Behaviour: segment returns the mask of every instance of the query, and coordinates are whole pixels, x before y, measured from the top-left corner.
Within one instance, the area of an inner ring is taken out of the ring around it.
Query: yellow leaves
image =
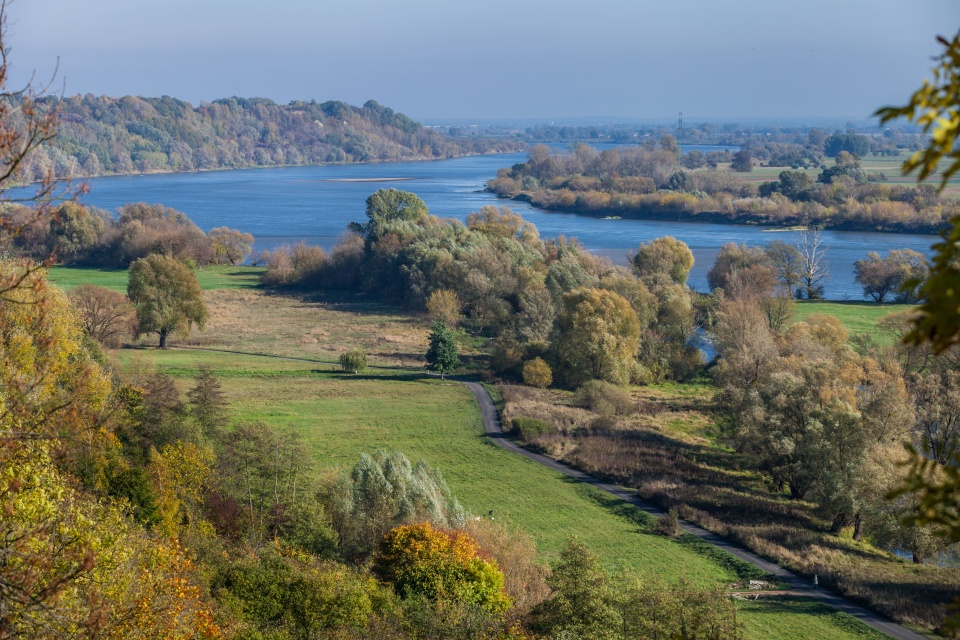
[[[56,436],[77,432],[92,425],[94,416],[105,408],[110,391],[110,381],[99,367],[90,360],[83,345],[83,331],[63,291],[48,285],[43,272],[35,272],[26,279],[27,286],[8,292],[0,305],[0,386],[6,416],[0,423],[0,431],[24,431]],[[0,278],[9,277],[23,267],[12,262],[0,262]]]
[[[150,462],[147,472],[154,490],[161,515],[161,521],[158,528],[170,537],[175,537],[178,533],[181,523],[185,520],[190,524],[203,525],[198,513],[202,497],[212,473],[215,457],[212,449],[187,442],[179,441],[164,447],[160,452],[152,449]],[[203,527],[203,531],[209,531],[209,527]]]

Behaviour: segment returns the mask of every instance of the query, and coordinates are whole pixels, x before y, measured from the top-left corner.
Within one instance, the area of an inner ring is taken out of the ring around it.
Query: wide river
[[[112,210],[131,202],[161,203],[187,213],[203,230],[226,225],[254,234],[259,249],[302,240],[330,248],[349,222],[364,220],[365,198],[378,188],[393,187],[417,193],[436,216],[463,218],[484,205],[508,206],[536,225],[542,237],[573,236],[591,251],[605,255],[618,263],[626,263],[626,253],[642,242],[665,236],[674,236],[692,247],[696,262],[690,277],[690,285],[701,291],[707,291],[706,274],[721,245],[730,241],[763,246],[777,239],[794,243],[798,233],[766,230],[751,226],[629,220],[607,220],[569,214],[538,211],[525,203],[502,200],[483,190],[486,181],[496,175],[496,170],[527,159],[524,154],[467,157],[441,161],[251,169],[179,174],[105,177],[90,179],[90,193],[82,197],[85,203]],[[830,275],[825,287],[828,299],[862,299],[862,289],[853,281],[853,262],[872,250],[884,253],[890,249],[909,248],[929,254],[936,236],[925,235],[824,231]]]

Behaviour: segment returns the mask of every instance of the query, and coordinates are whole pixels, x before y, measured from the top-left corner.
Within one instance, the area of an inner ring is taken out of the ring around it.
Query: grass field
[[[913,309],[914,305],[898,304],[880,304],[868,302],[828,301],[801,301],[797,303],[795,319],[801,321],[811,314],[822,314],[834,316],[841,321],[851,335],[860,334],[869,334],[882,344],[889,343],[890,337],[877,330],[877,322],[887,315],[893,313],[897,313]]]
[[[62,288],[68,290],[80,285],[89,283],[125,293],[127,286],[128,270],[124,269],[54,266],[49,269],[48,279]],[[259,286],[260,277],[266,269],[260,267],[219,265],[205,267],[194,271],[203,290],[207,290],[255,288]]]
[[[804,598],[776,598],[778,599],[746,601],[739,604],[745,624],[748,637],[770,640],[829,640],[854,637],[875,640],[881,640],[887,637],[855,619],[831,609],[816,601]]]
[[[916,173],[906,176],[902,175],[901,167],[909,154],[904,151],[897,157],[868,155],[860,159],[862,168],[867,175],[876,175],[883,174],[886,178],[886,184],[916,185]],[[778,180],[781,172],[787,170],[794,170],[789,167],[767,167],[755,166],[750,173],[738,173],[737,176],[746,181],[756,183]],[[944,195],[956,196],[960,191],[960,178],[954,176],[948,183],[947,187],[944,191]],[[809,169],[799,169],[815,180],[821,171],[818,167]],[[933,184],[938,184],[942,173],[938,171],[927,181]],[[828,157],[824,163],[829,167],[835,164],[834,159]],[[721,168],[729,168],[730,164],[720,164]]]

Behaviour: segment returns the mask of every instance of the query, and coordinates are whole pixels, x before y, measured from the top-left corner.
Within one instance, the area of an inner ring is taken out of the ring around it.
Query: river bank
[[[544,207],[538,205],[533,194],[522,192],[512,196],[500,194],[487,186],[489,192],[499,198],[519,202],[524,202],[541,211],[566,213],[598,219],[625,219],[669,222],[723,224],[759,227],[766,227],[768,231],[781,230],[802,230],[810,223],[799,217],[790,217],[773,220],[769,215],[714,211],[695,212],[644,207],[639,209],[613,206],[587,209],[575,204],[568,207],[558,206]],[[923,225],[903,223],[870,224],[863,221],[846,219],[837,221],[826,220],[818,221],[817,226],[832,231],[931,235],[936,236],[951,225],[946,221],[935,224]]]

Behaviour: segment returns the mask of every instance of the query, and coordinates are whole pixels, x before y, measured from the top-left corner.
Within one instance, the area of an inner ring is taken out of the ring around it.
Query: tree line
[[[7,235],[0,239],[7,254],[70,265],[126,267],[136,260],[154,254],[162,254],[198,266],[213,264],[242,264],[250,254],[254,239],[253,235],[223,226],[205,233],[183,213],[159,204],[133,203],[122,206],[116,215],[104,210],[70,201],[55,206],[41,224],[24,224],[35,217],[35,208],[10,203],[0,208],[0,223],[14,227],[24,227],[20,233]]]
[[[934,232],[946,227],[946,221],[960,212],[957,201],[942,198],[933,184],[913,186],[888,185],[863,171],[859,157],[845,148],[858,149],[856,144],[839,143],[833,166],[821,165],[822,151],[809,156],[806,150],[776,180],[757,184],[739,178],[737,173],[753,170],[755,148],[744,148],[734,154],[690,152],[678,159],[677,141],[667,134],[658,143],[651,141],[641,146],[599,151],[585,144],[576,145],[571,151],[558,153],[543,144],[531,147],[527,161],[499,171],[497,177],[487,183],[489,189],[500,196],[526,199],[538,207],[600,215],[780,225],[815,225],[827,228],[861,230]],[[810,166],[822,169],[815,179],[800,168]],[[716,169],[720,162],[732,162],[730,171]]]
[[[169,96],[158,98],[127,96],[118,98],[90,95],[66,97],[44,96],[35,100],[38,111],[55,113],[59,121],[57,135],[25,159],[18,177],[31,182],[52,173],[57,178],[153,172],[175,172],[246,167],[445,158],[475,153],[518,150],[522,143],[505,140],[473,139],[452,140],[371,99],[360,108],[338,101],[295,101],[283,106],[262,98],[224,98],[197,106]],[[12,109],[9,114],[15,127],[23,124],[22,116]],[[16,96],[5,98],[7,106],[16,104]]]

